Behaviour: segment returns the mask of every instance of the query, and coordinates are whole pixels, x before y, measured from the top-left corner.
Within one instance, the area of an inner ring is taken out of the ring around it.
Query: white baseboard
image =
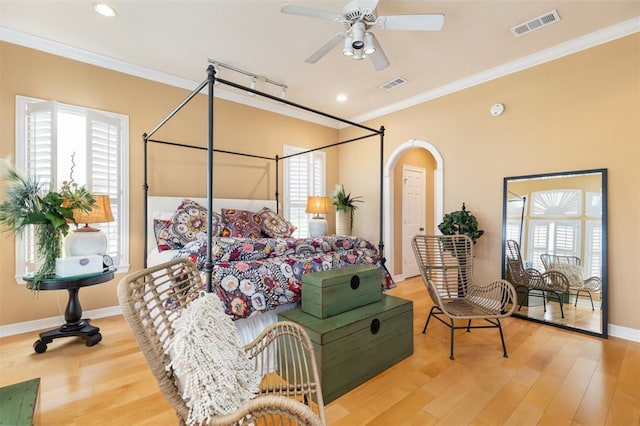
[[[612,337],[616,337],[637,342],[640,342],[640,330],[627,327],[620,326],[612,324],[608,324],[608,334]]]
[[[64,319],[59,316],[52,317],[18,323],[0,326],[0,337],[10,336],[13,335],[59,327],[64,323]],[[102,318],[121,314],[121,310],[120,306],[113,306],[83,312],[83,317],[90,318]]]

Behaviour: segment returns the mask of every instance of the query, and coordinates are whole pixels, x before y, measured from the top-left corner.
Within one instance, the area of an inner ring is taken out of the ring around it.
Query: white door
[[[426,200],[425,189],[426,185],[425,181],[426,169],[412,166],[403,166],[403,189],[402,193],[403,217],[403,227],[402,231],[403,239],[403,263],[402,274],[406,278],[418,275],[419,271],[411,246],[411,241],[414,236],[425,232],[425,204]]]

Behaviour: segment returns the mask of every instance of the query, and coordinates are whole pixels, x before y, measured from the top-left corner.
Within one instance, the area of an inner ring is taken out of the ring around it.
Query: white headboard
[[[156,243],[153,228],[153,222],[154,214],[158,212],[164,212],[171,214],[176,211],[182,200],[186,198],[195,201],[204,206],[207,205],[207,198],[183,197],[157,196],[148,196],[148,203],[147,238],[147,254],[156,247]],[[260,200],[238,199],[225,199],[213,198],[213,210],[219,213],[222,208],[246,210],[258,212],[264,207],[268,207],[276,211],[276,200]]]

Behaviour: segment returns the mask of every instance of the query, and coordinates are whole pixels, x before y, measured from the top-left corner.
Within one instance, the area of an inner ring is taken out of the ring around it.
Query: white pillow
[[[173,216],[175,213],[175,211],[155,211],[152,218],[154,220],[171,220]]]
[[[245,403],[254,397],[259,390],[261,378],[255,368],[255,362],[249,359],[240,342],[235,325],[230,317],[225,314],[223,304],[214,293],[206,293],[190,303],[182,312],[180,317],[173,322],[174,335],[167,350],[171,360],[168,368],[172,368],[180,391],[189,411],[187,425],[205,424],[214,415],[234,413]]]
[[[550,270],[559,272],[566,276],[568,280],[570,287],[574,288],[578,288],[583,287],[584,284],[582,276],[583,272],[581,266],[571,264],[563,263],[554,263],[550,265]]]

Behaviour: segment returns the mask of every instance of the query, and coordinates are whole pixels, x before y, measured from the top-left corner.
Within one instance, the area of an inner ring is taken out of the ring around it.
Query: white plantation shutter
[[[24,170],[28,171],[28,175],[33,177],[42,184],[47,189],[56,188],[56,172],[54,159],[57,155],[57,104],[54,100],[45,102],[31,103],[25,105],[26,111],[26,147]]]
[[[586,225],[586,241],[584,265],[584,269],[586,277],[595,276],[602,277],[602,222],[599,220],[589,220]]]
[[[18,170],[27,175],[35,177],[48,189],[59,190],[61,181],[71,179],[80,184],[85,184],[92,193],[109,195],[115,222],[94,225],[106,232],[109,242],[108,253],[120,271],[126,272],[128,268],[128,161],[126,154],[128,150],[128,117],[120,114],[100,112],[81,107],[20,96],[16,96],[16,165]],[[36,269],[34,229],[27,229],[23,238],[16,238],[16,277],[19,282],[23,274]],[[83,154],[72,160],[77,164],[67,171],[71,152]],[[65,142],[63,146],[58,145],[59,138]]]
[[[56,186],[55,160],[57,143],[57,103],[53,101],[32,103],[16,103],[16,134],[23,142],[16,147],[16,165],[17,169],[41,183],[46,190]],[[26,227],[21,237],[16,238],[16,278],[21,280],[22,275],[26,272],[36,270],[38,265],[38,259],[36,258],[35,227],[31,225]]]
[[[305,211],[308,195],[325,195],[325,154],[319,151],[293,156],[284,160],[284,217],[297,227],[294,236],[299,237],[309,237],[308,224],[310,217]],[[282,155],[287,156],[305,151],[307,149],[284,145]]]
[[[87,187],[92,193],[109,195],[114,221],[109,223],[95,224],[94,226],[102,230],[107,235],[108,243],[108,251],[116,265],[120,264],[119,230],[121,206],[120,188],[122,187],[120,180],[119,166],[120,150],[120,142],[122,138],[122,127],[121,119],[111,117],[92,111],[87,112],[87,140],[91,141],[87,146]]]
[[[550,221],[536,220],[530,222],[529,233],[529,247],[527,259],[532,262],[534,267],[540,271],[544,271],[544,267],[540,259],[540,254],[551,254],[580,257],[579,249],[580,231],[580,222],[571,220],[561,221]]]

